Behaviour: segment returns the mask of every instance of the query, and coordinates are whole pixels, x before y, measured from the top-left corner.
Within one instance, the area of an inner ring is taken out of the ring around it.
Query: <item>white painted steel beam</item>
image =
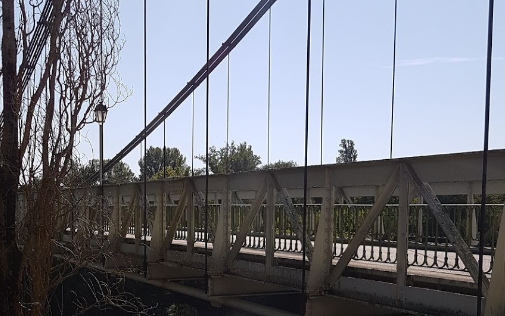
[[[408,258],[408,232],[409,210],[409,181],[406,168],[404,164],[400,164],[399,192],[399,209],[398,220],[397,243],[397,277],[396,298],[399,304],[403,304],[404,290],[407,278]]]
[[[333,287],[347,266],[370,229],[391,196],[398,183],[399,175],[399,166],[397,166],[391,173],[389,179],[366,217],[335,266],[332,270],[328,279],[328,287]]]
[[[230,249],[231,227],[230,219],[231,215],[231,192],[228,187],[228,183],[226,180],[225,190],[221,194],[221,203],[218,218],[217,228],[216,230],[215,239],[213,243],[211,272],[220,274],[220,273],[224,272],[226,258]]]
[[[241,225],[239,232],[237,235],[233,246],[229,253],[225,262],[225,266],[229,268],[232,264],[238,254],[247,235],[250,231],[251,225],[261,206],[263,202],[266,192],[267,185],[265,177],[260,188],[257,193],[256,197],[251,206],[250,209]]]
[[[383,185],[397,164],[404,162],[410,164],[424,181],[429,183],[437,195],[467,194],[469,185],[480,188],[481,182],[481,152],[475,152],[454,154],[405,158],[389,160],[367,161],[348,164],[338,164],[309,166],[308,174],[310,195],[319,197],[323,195],[325,169],[330,169],[332,185],[343,189],[348,197],[363,196],[374,196],[376,186]],[[242,199],[250,199],[268,173],[273,174],[281,187],[287,189],[291,197],[303,197],[303,167],[272,170],[263,170],[235,173],[224,175],[211,175],[209,179],[209,194],[214,195],[217,191],[217,196],[223,191],[228,180],[230,190],[235,192]],[[488,194],[502,194],[505,190],[505,150],[494,150],[489,152],[488,183]],[[165,186],[165,192],[169,194],[176,200],[182,192],[185,177],[153,181],[148,183],[148,193],[157,191],[156,187],[163,182]],[[120,191],[120,195],[128,195],[136,184],[109,185],[105,185],[105,191],[117,186]],[[194,182],[195,192],[205,192],[205,177],[198,176],[190,178]]]
[[[165,210],[164,187],[163,183],[158,186],[158,191],[156,195],[156,209],[152,225],[151,239],[150,246],[148,250],[148,262],[153,262],[161,260],[163,257],[163,253],[162,249],[164,241],[165,223]]]
[[[275,249],[275,210],[276,194],[274,185],[269,177],[267,183],[266,210],[265,217],[265,234],[266,238],[265,251],[266,255],[265,258],[265,271],[268,276],[272,275],[272,267],[275,263],[275,257],[274,259]]]
[[[195,198],[194,201],[196,201],[197,208],[198,206],[200,219],[202,223],[205,223],[205,198],[203,192],[205,192],[205,186],[202,191],[198,190],[195,179],[189,179],[189,184],[192,190],[192,193]],[[210,243],[214,241],[216,229],[213,221],[209,219],[208,224],[208,237],[206,237]],[[225,186],[220,186],[221,190],[223,190]],[[221,180],[225,178],[217,178]]]
[[[167,234],[162,243],[157,254],[156,260],[150,262],[158,261],[162,259],[165,253],[170,247],[174,238],[177,229],[178,223],[179,223],[185,208],[187,199],[185,198],[190,190],[189,185],[185,185],[181,197],[179,200],[171,220]]]
[[[187,194],[186,199],[186,204],[187,204],[186,208],[187,230],[187,251],[188,255],[192,255],[194,246],[195,238],[195,220],[194,195],[192,191],[192,190]]]
[[[270,174],[270,178],[281,200],[289,220],[298,240],[299,240],[305,248],[307,257],[308,257],[309,261],[312,260],[313,251],[313,247],[312,243],[309,237],[305,239],[306,243],[303,245],[303,235],[306,235],[308,233],[303,231],[302,222],[302,218],[297,213],[287,190],[281,186],[273,174]]]
[[[455,251],[461,259],[475,282],[478,283],[478,265],[477,261],[471,252],[468,246],[461,236],[455,225],[443,208],[435,193],[427,182],[423,182],[411,165],[405,164],[411,182],[415,184],[421,193],[425,201],[429,206],[430,210],[452,245],[454,246]],[[486,296],[489,286],[489,279],[483,274],[482,285],[484,296]]]
[[[505,215],[505,205],[502,213],[495,255],[488,294],[485,301],[485,309],[484,316],[498,316],[505,315]]]
[[[332,253],[334,225],[334,202],[335,190],[330,182],[329,169],[326,175],[326,182],[325,193],[318,225],[313,255],[310,266],[310,270],[307,285],[307,293],[310,295],[320,294],[324,289],[324,281],[329,276],[332,263]]]

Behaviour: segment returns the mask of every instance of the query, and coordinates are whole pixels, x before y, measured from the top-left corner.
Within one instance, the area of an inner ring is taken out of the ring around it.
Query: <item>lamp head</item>
[[[107,108],[103,102],[104,101],[100,101],[96,106],[94,111],[95,113],[95,121],[100,124],[102,124],[105,122],[108,110],[107,109]]]

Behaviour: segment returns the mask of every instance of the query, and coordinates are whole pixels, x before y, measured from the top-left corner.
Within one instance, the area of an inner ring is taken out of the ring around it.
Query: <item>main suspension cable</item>
[[[150,135],[158,126],[162,124],[163,120],[172,114],[191,94],[196,88],[203,84],[206,79],[218,66],[225,58],[241,41],[264,15],[268,10],[277,0],[261,0],[251,11],[230,36],[213,55],[209,60],[209,65],[204,65],[195,75],[180,91],[152,120],[147,126],[146,134]],[[104,172],[108,171],[116,164],[140,144],[143,140],[144,130],[142,130],[117,154],[104,165]],[[95,172],[89,178],[84,181],[87,185],[97,180],[99,176],[99,172]]]
[[[394,32],[393,53],[393,57],[392,80],[392,85],[391,108],[391,112],[390,135],[390,159],[392,159],[393,147],[393,141],[394,119],[394,113],[395,91],[395,86],[396,64],[396,49],[397,43],[396,45],[397,39],[397,0],[395,0],[394,19]]]
[[[306,254],[306,237],[307,233],[306,228],[307,200],[307,194],[308,162],[308,144],[309,122],[309,107],[310,73],[310,65],[311,31],[311,13],[312,1],[308,0],[307,21],[307,37],[306,56],[306,60],[305,105],[305,130],[304,175],[304,196],[302,220],[302,294],[305,294],[305,276]]]
[[[25,57],[22,61],[18,77],[18,92],[20,96],[23,93],[29,82],[42,52],[45,47],[51,26],[55,15],[51,12],[54,10],[52,1],[46,1],[42,11],[40,14],[38,22],[33,32],[30,42],[24,55]]]
[[[482,168],[482,183],[481,204],[479,220],[479,265],[478,284],[477,307],[477,315],[480,316],[482,311],[481,304],[483,293],[483,287],[482,283],[483,279],[483,257],[485,232],[484,232],[486,217],[485,218],[487,186],[487,170],[488,154],[489,132],[490,108],[490,104],[492,64],[493,23],[494,11],[494,0],[489,0],[488,26],[487,51],[486,85],[485,106],[485,121],[483,153]]]

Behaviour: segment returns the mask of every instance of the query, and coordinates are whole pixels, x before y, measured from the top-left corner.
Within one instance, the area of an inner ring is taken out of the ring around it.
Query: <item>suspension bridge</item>
[[[505,220],[502,204],[477,204],[475,199],[485,187],[487,194],[505,194],[505,150],[475,152],[326,165],[307,166],[307,137],[305,138],[305,167],[211,175],[199,176],[84,188],[75,191],[63,190],[61,226],[66,229],[60,240],[72,245],[76,240],[97,239],[108,248],[102,268],[109,271],[123,271],[129,278],[206,300],[215,305],[224,304],[262,315],[392,315],[410,313],[424,313],[434,315],[475,315],[483,295],[486,315],[502,315],[504,310],[505,285]],[[170,116],[202,83],[206,82],[208,96],[208,77],[270,9],[276,0],[261,0],[212,57],[207,44],[207,62],[151,122],[102,168],[105,173],[138,146]],[[47,19],[37,30],[31,56],[22,74],[19,89],[23,91],[31,75],[29,65],[37,62],[46,39],[51,7],[49,2],[40,18]],[[250,298],[268,296],[296,298],[301,304],[282,309]],[[465,204],[441,204],[439,196],[465,195]],[[86,235],[83,222],[99,222],[98,234]],[[308,1],[308,41],[307,56],[310,51],[310,1]],[[27,199],[20,193],[19,209],[21,214]],[[306,95],[309,91],[309,58],[307,58]],[[97,172],[86,183],[94,183],[101,176]],[[372,203],[359,203],[365,197]],[[486,162],[483,177],[483,155]],[[395,5],[395,39],[396,35],[396,9]],[[485,216],[487,225],[482,225]]]
[[[126,272],[127,277],[212,302],[240,308],[262,315],[339,315],[370,315],[394,315],[404,313],[424,313],[432,315],[474,315],[478,278],[477,215],[483,211],[473,198],[479,193],[481,170],[481,152],[467,153],[315,166],[308,167],[308,199],[305,230],[302,224],[303,205],[297,204],[304,196],[303,167],[217,175],[208,177],[208,201],[205,205],[206,176],[167,179],[147,182],[146,192],[142,183],[104,185],[105,206],[101,215],[100,187],[67,192],[62,200],[62,212],[66,212],[61,224],[68,229],[62,239],[70,244],[90,238],[81,227],[91,219],[101,223],[108,249],[103,268],[112,271],[145,271],[145,276],[136,272]],[[487,306],[496,310],[503,307],[504,225],[503,204],[488,204],[485,209],[487,219],[484,259],[483,291]],[[505,188],[505,150],[489,151],[488,194],[501,194]],[[247,299],[272,295],[295,297],[297,302],[307,302],[286,311]],[[437,196],[462,195],[467,196],[467,204],[441,204]],[[366,204],[352,203],[361,197],[373,197],[373,202]]]

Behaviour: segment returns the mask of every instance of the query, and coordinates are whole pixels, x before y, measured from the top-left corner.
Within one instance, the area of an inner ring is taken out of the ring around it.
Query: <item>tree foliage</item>
[[[98,159],[93,159],[82,165],[75,162],[71,172],[66,177],[64,185],[69,186],[76,184],[84,183],[93,175],[98,172],[100,167]],[[129,165],[121,161],[114,165],[112,169],[108,171],[104,174],[104,184],[114,184],[129,183],[135,181],[136,177]],[[104,165],[106,164],[111,160],[108,159],[104,160]],[[98,184],[98,181],[93,184]]]
[[[260,168],[263,169],[275,169],[288,168],[297,167],[298,166],[296,162],[291,160],[289,161],[285,161],[279,160],[279,161],[272,163],[269,165],[265,165]]]
[[[355,147],[354,141],[345,139],[342,139],[340,145],[339,144],[340,149],[338,151],[339,155],[336,158],[336,162],[339,163],[344,163],[355,162],[357,161],[358,153]]]
[[[214,146],[209,148],[209,167],[212,173],[218,174],[247,171],[255,170],[261,163],[261,157],[253,153],[252,146],[244,142],[237,145],[232,140],[231,144],[218,149]],[[205,163],[206,163],[206,159],[205,155],[200,155],[195,157]]]
[[[191,175],[190,174],[190,168],[186,166],[182,166],[184,167],[177,167],[176,169],[172,169],[172,167],[167,167],[166,166],[165,171],[161,170],[154,174],[149,180],[157,180],[167,178],[182,177]]]
[[[189,175],[189,166],[186,165],[186,158],[181,153],[178,148],[171,148],[169,147],[165,148],[165,156],[163,153],[163,149],[159,147],[154,147],[149,147],[145,158],[146,164],[146,176],[148,180],[152,179],[156,174],[158,179],[161,171],[161,178],[163,178],[163,170],[164,166],[173,175],[177,174],[177,176]],[[143,180],[144,174],[144,160],[142,157],[138,162],[140,169],[140,179]]]

